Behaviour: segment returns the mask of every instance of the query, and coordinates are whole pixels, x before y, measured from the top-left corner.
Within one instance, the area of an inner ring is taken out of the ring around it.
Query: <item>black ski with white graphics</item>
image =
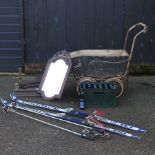
[[[12,100],[21,104],[31,105],[32,106],[44,108],[51,110],[55,110],[60,112],[64,112],[71,115],[77,116],[82,118],[86,118],[90,115],[89,114],[82,112],[75,111],[70,109],[71,110],[66,111],[68,110],[58,110],[62,108],[52,107],[54,108],[49,108],[49,106],[48,105],[44,105],[36,103],[29,102],[18,99],[17,97],[11,94],[10,95],[10,96]],[[100,112],[95,111],[94,114],[93,114],[96,119],[100,121],[108,124],[117,126],[128,129],[139,132],[144,133],[148,132],[147,131],[146,129],[143,129],[130,125],[116,121],[111,120],[104,117],[103,116]]]
[[[85,126],[89,125],[91,127],[95,127],[96,130],[102,132],[106,131],[110,131],[110,132],[124,136],[131,138],[138,139],[140,139],[140,136],[132,135],[134,134],[129,133],[119,130],[108,127],[106,127],[100,122],[92,118],[90,119],[92,120],[88,119],[82,120],[78,118],[74,118],[67,116],[52,116],[51,114],[49,115],[45,113],[41,112],[39,111],[41,110],[35,110],[37,109],[33,110],[35,109],[30,110],[31,108],[24,107],[20,106],[19,105],[16,101],[16,104],[15,102],[9,103],[6,101],[5,106],[6,104],[5,109],[7,109],[7,106],[11,108],[15,108],[20,109],[26,111],[27,111],[41,115],[52,118],[61,120],[60,119],[68,121],[73,123],[85,125]],[[1,99],[1,101],[4,105],[4,99]]]

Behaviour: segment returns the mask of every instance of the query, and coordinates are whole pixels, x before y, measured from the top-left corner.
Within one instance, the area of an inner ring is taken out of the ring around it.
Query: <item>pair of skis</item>
[[[1,97],[1,101],[4,106],[3,109],[6,114],[9,111],[13,112],[17,114],[31,119],[48,125],[68,132],[81,137],[86,138],[90,140],[93,140],[99,137],[109,137],[109,135],[106,131],[105,133],[102,129],[102,131],[98,129],[94,130],[94,128],[83,124],[79,124],[83,121],[82,120],[74,119],[67,117],[66,119],[65,116],[67,114],[63,113],[53,113],[36,109],[31,108],[23,106],[20,105],[14,102],[9,102],[2,98]],[[44,121],[30,116],[19,112],[16,110],[20,110],[18,109],[25,111],[37,114],[43,116],[55,119],[55,120],[59,120],[64,122],[76,125],[84,128],[81,132],[81,133],[64,128],[50,123]]]
[[[10,95],[11,99],[16,103],[16,108],[19,109],[31,112],[42,115],[48,117],[61,120],[66,121],[69,123],[78,124],[86,126],[89,124],[89,126],[94,127],[99,130],[106,131],[104,130],[114,133],[132,138],[139,139],[140,139],[140,136],[132,135],[134,134],[129,133],[119,130],[108,127],[105,127],[102,122],[109,124],[114,125],[125,128],[140,132],[145,133],[147,132],[147,130],[141,129],[133,126],[118,122],[114,121],[108,119],[103,117],[103,116],[100,112],[96,111],[95,111],[93,115],[90,115],[86,113],[74,111],[73,110],[72,108],[68,108],[64,109],[51,106],[42,104],[35,103],[24,101],[19,99],[15,96],[14,95]],[[33,109],[21,106],[18,105],[27,105],[35,107],[44,108],[44,109],[53,110],[58,112],[60,113],[54,114],[48,111],[47,113],[40,110]],[[67,114],[74,116],[77,116],[85,119],[86,120],[82,120],[78,118],[74,118],[69,116],[64,115]],[[10,108],[15,107],[15,104],[14,106],[10,104],[9,103]],[[3,101],[5,100],[1,99],[2,102],[5,102]],[[7,103],[6,105],[8,105]],[[6,107],[5,109],[7,109]]]
[[[63,109],[60,108],[47,105],[35,103],[24,101],[19,99],[15,96],[11,94],[10,95],[10,96],[13,102],[14,101],[15,101],[22,104],[38,107],[47,109],[56,111],[61,112],[62,112],[72,115],[84,118],[86,118],[90,115],[88,114],[83,112],[73,111],[73,108],[69,108]],[[99,111],[96,111],[93,113],[95,118],[100,121],[108,124],[113,125],[124,128],[128,129],[142,133],[146,133],[147,131],[146,129],[142,129],[134,126],[119,122],[115,121],[105,118],[103,113]]]

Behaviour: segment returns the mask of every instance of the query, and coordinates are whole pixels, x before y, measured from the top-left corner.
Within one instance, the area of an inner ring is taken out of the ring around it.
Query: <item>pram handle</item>
[[[135,41],[137,37],[142,33],[146,33],[147,32],[147,28],[148,28],[146,24],[142,23],[138,23],[129,28],[129,30],[128,30],[125,38],[124,47],[124,51],[126,49],[127,39],[128,41],[128,36],[130,32],[131,31],[137,27],[140,26],[144,27],[143,28],[141,31],[136,34],[134,38],[135,38]],[[133,43],[131,44],[134,44],[134,40],[133,38]]]
[[[143,23],[138,23],[129,28],[129,32],[130,31],[136,27],[138,26],[142,26],[143,28],[143,32],[146,33],[147,31],[147,25]]]
[[[137,27],[141,26],[144,28],[137,33],[135,35],[133,39],[133,40],[130,51],[129,56],[129,60],[127,65],[127,69],[125,75],[127,75],[130,62],[130,61],[132,57],[133,51],[135,44],[135,42],[137,38],[140,34],[148,32],[147,31],[147,25],[143,23],[139,22],[141,23],[138,23],[129,28],[129,30],[127,32],[125,39],[124,46],[124,50],[126,50],[127,41],[128,39],[129,33]]]

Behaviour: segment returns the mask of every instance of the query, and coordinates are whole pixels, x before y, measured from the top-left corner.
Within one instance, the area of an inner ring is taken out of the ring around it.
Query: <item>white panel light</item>
[[[59,53],[55,55],[49,60],[44,73],[40,86],[39,90],[44,99],[49,99],[60,98],[62,94],[64,86],[68,76],[71,66],[71,61],[68,53],[66,52],[59,52]]]

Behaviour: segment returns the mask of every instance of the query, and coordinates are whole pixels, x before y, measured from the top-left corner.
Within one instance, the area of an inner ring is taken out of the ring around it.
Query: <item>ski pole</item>
[[[49,113],[47,113],[45,112],[40,110],[32,109],[31,108],[18,106],[16,103],[15,106],[13,101],[13,103],[9,103],[5,100],[1,98],[1,102],[3,103],[4,107],[5,108],[3,108],[6,113],[8,110],[19,114],[22,115],[26,115],[15,111],[15,108],[18,109],[30,112],[44,116],[52,118],[58,120],[66,122],[72,124],[83,127],[86,129],[84,130],[83,130],[81,134],[70,130],[68,132],[70,131],[71,132],[85,138],[92,139],[98,136],[103,137],[107,135],[104,135],[96,131],[91,127],[84,125],[76,123],[76,121],[79,119],[74,119],[75,122],[71,122],[71,119],[70,121],[60,118],[64,115],[59,115],[64,113],[57,114]],[[69,129],[62,128],[67,131]]]
[[[101,135],[98,134],[96,133],[93,133],[93,131],[86,129],[88,130],[82,130],[82,133],[79,133],[65,128],[58,126],[42,120],[35,118],[25,114],[20,113],[16,111],[10,110],[9,108],[9,112],[10,111],[17,114],[25,117],[36,121],[50,126],[54,127],[67,132],[71,133],[80,137],[85,138],[91,140],[93,140]]]
[[[140,139],[140,137],[138,136],[136,136],[132,134],[119,130],[108,127],[104,127],[103,125],[102,127],[98,124],[101,122],[96,122],[96,125],[93,124],[93,127],[94,125],[99,131],[99,129],[103,131],[102,132],[106,130],[106,131],[110,131],[110,132],[118,134],[131,138]],[[78,119],[73,119],[69,117],[64,116],[60,118],[63,119],[64,119],[69,121],[79,123],[77,124],[82,124],[86,123]],[[88,117],[84,117],[82,117],[86,119],[87,118],[92,115],[88,115],[90,114],[79,112],[84,116],[84,115]],[[72,113],[72,111],[69,113],[71,113],[75,116],[76,116],[75,113],[79,116],[79,113],[75,111]],[[23,104],[24,104],[22,100],[20,101],[22,105]],[[27,102],[28,105],[29,103],[30,102],[25,101],[26,102]],[[90,123],[90,121],[86,122],[89,123]],[[96,119],[96,117],[93,118]],[[92,125],[92,124],[90,125],[91,127]],[[101,121],[100,119],[99,121]],[[81,114],[80,115],[81,117]]]

